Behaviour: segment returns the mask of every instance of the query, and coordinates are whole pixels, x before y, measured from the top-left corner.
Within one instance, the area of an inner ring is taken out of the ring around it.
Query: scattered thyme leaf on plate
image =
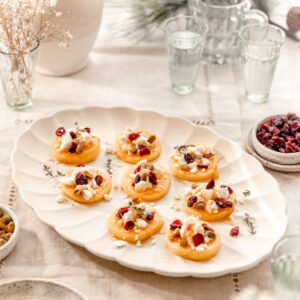
[[[245,222],[249,229],[249,233],[253,234],[252,235],[256,234],[256,229],[254,223],[254,219],[249,213],[245,213],[245,217],[243,219],[244,223]]]

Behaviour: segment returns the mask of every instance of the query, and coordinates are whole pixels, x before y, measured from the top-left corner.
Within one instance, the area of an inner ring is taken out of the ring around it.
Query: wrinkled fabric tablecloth
[[[0,263],[0,281],[14,278],[37,277],[55,280],[72,286],[91,299],[228,299],[249,284],[253,284],[263,289],[272,289],[272,277],[268,258],[251,270],[214,279],[178,278],[171,278],[129,269],[116,263],[97,258],[85,250],[66,241],[51,228],[41,222],[35,214],[20,198],[18,191],[11,178],[11,170],[10,157],[16,136],[26,128],[35,119],[59,109],[84,105],[117,106],[128,106],[133,108],[154,110],[166,114],[184,117],[198,124],[210,126],[222,134],[242,144],[244,138],[256,120],[273,113],[295,111],[299,113],[300,101],[300,47],[293,41],[287,40],[283,48],[274,82],[270,101],[264,104],[256,105],[246,102],[244,98],[241,68],[240,64],[215,67],[202,66],[197,83],[197,88],[192,95],[183,97],[174,94],[170,89],[167,56],[163,44],[157,45],[120,46],[103,39],[101,34],[92,52],[89,65],[79,73],[63,78],[45,77],[37,74],[34,89],[34,105],[25,112],[13,112],[5,106],[3,95],[1,90],[0,118],[0,202],[8,205],[14,209],[20,221],[21,227],[20,239],[14,251]],[[300,219],[299,174],[284,174],[267,170],[278,180],[288,204],[289,225],[288,233],[295,234],[300,232]]]

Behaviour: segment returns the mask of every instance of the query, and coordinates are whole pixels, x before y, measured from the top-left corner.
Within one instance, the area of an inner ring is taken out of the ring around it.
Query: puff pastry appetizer
[[[233,190],[231,187],[224,185],[216,185],[214,180],[212,178],[207,184],[201,185],[194,185],[186,192],[184,204],[187,213],[198,216],[205,221],[217,221],[225,218],[231,215],[237,202],[237,200]]]
[[[152,161],[159,157],[161,150],[161,143],[155,135],[148,131],[141,129],[126,128],[126,130],[117,137],[116,144],[116,153],[118,157],[124,161],[129,163],[134,164],[141,160],[145,159],[149,161]]]
[[[123,240],[132,243],[136,243],[146,239],[159,232],[164,225],[164,221],[161,215],[156,210],[145,203],[137,203],[134,199],[133,201],[129,201],[127,205],[123,206],[115,211],[111,216],[108,221],[108,229],[112,236],[120,240]]]
[[[212,178],[219,178],[219,173],[215,153],[210,147],[203,145],[183,145],[176,147],[174,152],[170,158],[170,165],[173,175],[181,179],[192,181],[204,181],[208,180]]]
[[[221,244],[221,240],[219,234],[214,230],[212,226],[206,223],[201,222],[196,216],[191,216],[182,222],[182,221],[178,219],[173,221],[170,225],[169,229],[167,233],[167,246],[169,250],[175,254],[184,258],[196,261],[204,261],[210,259],[217,254],[220,248]]]
[[[100,142],[99,138],[91,134],[91,129],[87,127],[83,128],[76,126],[73,128],[66,129],[63,127],[59,127],[56,131],[56,136],[53,143],[52,148],[52,152],[55,159],[61,163],[77,165],[78,164],[84,164],[96,160],[99,154],[100,150]]]
[[[127,170],[123,176],[122,183],[122,189],[129,197],[133,198],[137,198],[141,201],[153,201],[158,200],[165,196],[168,192],[170,187],[170,177],[167,171],[163,167],[146,161],[148,160],[143,160],[138,163],[134,167]]]
[[[69,170],[65,176],[61,178],[61,189],[64,195],[73,200],[80,203],[85,204],[89,204],[101,201],[108,195],[111,190],[111,179],[109,174],[94,167],[82,165],[70,170]]]

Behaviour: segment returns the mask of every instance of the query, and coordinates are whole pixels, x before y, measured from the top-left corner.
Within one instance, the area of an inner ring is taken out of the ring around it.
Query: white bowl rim
[[[278,151],[273,150],[267,147],[261,143],[258,139],[256,135],[258,127],[263,123],[268,120],[274,117],[285,116],[287,115],[285,114],[274,114],[276,115],[271,115],[263,119],[257,123],[256,124],[253,129],[253,138],[271,155],[275,155],[282,158],[293,157],[300,157],[300,150],[299,152],[291,153],[282,153]]]
[[[18,237],[19,230],[20,230],[19,226],[19,222],[17,217],[13,210],[6,205],[1,203],[0,204],[0,209],[1,209],[9,215],[11,216],[15,225],[14,231],[11,238],[2,246],[0,246],[0,253],[5,250],[5,249],[9,247],[9,245],[13,243]]]
[[[44,283],[48,283],[60,286],[65,288],[69,290],[79,296],[84,300],[89,300],[89,299],[76,289],[69,285],[64,283],[61,283],[55,280],[50,280],[45,278],[33,277],[23,277],[25,278],[6,279],[5,279],[0,283],[0,287],[5,285],[8,284],[25,282],[27,281]]]

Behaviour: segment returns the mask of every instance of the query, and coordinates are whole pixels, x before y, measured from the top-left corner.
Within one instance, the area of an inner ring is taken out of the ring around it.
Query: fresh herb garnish
[[[54,173],[50,166],[45,164],[44,166],[43,164],[43,169],[45,173],[46,176],[49,177],[54,178],[64,176],[66,175],[60,171],[57,171]]]
[[[111,175],[113,174],[112,169],[112,159],[110,158],[108,158],[106,162],[106,168],[107,172]]]
[[[245,190],[244,192],[243,190],[243,195],[246,197],[250,195],[251,194],[250,190]]]
[[[249,229],[249,233],[253,234],[252,235],[256,234],[256,229],[254,223],[254,218],[247,213],[245,213],[245,216],[243,220],[245,222]]]

